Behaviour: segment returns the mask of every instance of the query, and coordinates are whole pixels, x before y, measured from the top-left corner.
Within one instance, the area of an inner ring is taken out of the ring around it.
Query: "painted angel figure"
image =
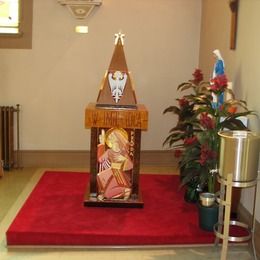
[[[126,84],[127,78],[127,74],[124,74],[120,71],[116,71],[112,74],[113,73],[109,73],[108,77],[111,91],[112,96],[113,96],[116,103],[119,101],[123,94],[124,89]]]
[[[98,200],[109,199],[121,199],[128,200],[130,196],[131,192],[131,181],[130,176],[126,173],[133,168],[133,163],[128,153],[129,147],[129,143],[127,134],[124,129],[120,128],[111,128],[105,134],[104,129],[99,137],[98,154],[99,172],[97,175],[97,180],[99,193]],[[108,149],[105,149],[105,144],[107,145]]]

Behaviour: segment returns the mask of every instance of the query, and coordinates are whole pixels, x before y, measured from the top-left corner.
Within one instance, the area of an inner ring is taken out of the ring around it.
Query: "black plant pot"
[[[213,206],[209,207],[202,206],[200,201],[197,202],[197,203],[199,211],[199,227],[204,230],[209,231],[213,231],[213,226],[218,222],[219,204],[217,203],[216,202]]]

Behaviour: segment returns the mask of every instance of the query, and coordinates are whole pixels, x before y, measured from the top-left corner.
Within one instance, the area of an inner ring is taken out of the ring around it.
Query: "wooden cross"
[[[235,50],[236,46],[236,39],[237,25],[237,21],[238,5],[238,1],[240,0],[229,0],[229,5],[231,12],[231,24],[230,41],[230,48],[231,50]]]

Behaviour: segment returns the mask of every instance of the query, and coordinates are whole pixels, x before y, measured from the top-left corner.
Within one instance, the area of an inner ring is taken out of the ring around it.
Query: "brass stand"
[[[257,180],[246,182],[235,182],[232,180],[233,174],[229,173],[227,176],[227,180],[223,179],[218,176],[218,181],[221,185],[220,189],[219,208],[219,222],[214,225],[213,229],[216,236],[215,247],[217,247],[219,243],[219,239],[223,240],[221,255],[221,260],[225,260],[227,255],[228,245],[228,241],[235,242],[242,242],[251,240],[251,244],[255,260],[257,259],[254,242],[255,218],[256,198],[257,184]],[[256,186],[255,187],[254,203],[253,212],[251,227],[246,224],[238,221],[234,221],[230,220],[231,205],[232,193],[232,187],[236,187],[245,188]],[[230,226],[240,226],[248,231],[248,235],[239,237],[229,236],[229,230]],[[224,215],[224,220],[222,219]]]

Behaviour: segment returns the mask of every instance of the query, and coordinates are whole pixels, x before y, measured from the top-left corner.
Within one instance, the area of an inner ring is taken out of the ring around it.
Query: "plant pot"
[[[219,205],[218,203],[214,203],[214,204],[212,207],[208,207],[202,206],[200,201],[197,202],[197,203],[199,211],[199,227],[204,230],[209,231],[213,231],[213,227],[218,221]]]

